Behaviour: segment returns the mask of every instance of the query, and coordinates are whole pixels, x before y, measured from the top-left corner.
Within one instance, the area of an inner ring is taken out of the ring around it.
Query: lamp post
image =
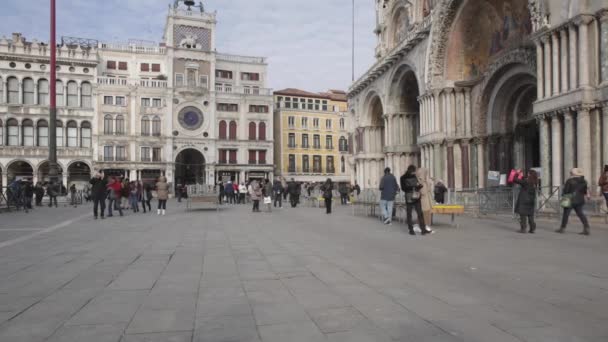
[[[50,114],[49,123],[49,179],[52,184],[56,183],[58,175],[57,164],[57,153],[56,130],[56,119],[57,115],[56,98],[56,0],[50,0],[50,106],[49,110]]]

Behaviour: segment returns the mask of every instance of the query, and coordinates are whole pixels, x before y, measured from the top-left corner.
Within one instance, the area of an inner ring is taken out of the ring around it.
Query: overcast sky
[[[312,91],[323,91],[327,89],[347,89],[351,82],[351,0],[208,0],[204,2],[207,11],[217,11],[218,22],[216,35],[218,51],[235,54],[264,56],[269,58],[269,86],[276,90],[291,87]],[[57,0],[58,39],[63,35],[97,39],[101,41],[126,41],[130,38],[159,41],[162,37],[169,0]],[[0,35],[10,36],[11,32],[23,32],[27,38],[48,41],[49,16],[48,12],[49,0],[0,0]],[[355,68],[357,77],[370,67],[374,60],[375,37],[372,32],[375,23],[374,0],[356,0],[356,34]]]

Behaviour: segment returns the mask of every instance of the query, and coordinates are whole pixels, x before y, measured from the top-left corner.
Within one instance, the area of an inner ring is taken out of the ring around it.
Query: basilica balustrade
[[[135,79],[129,78],[107,77],[97,76],[97,84],[102,87],[122,87],[122,88],[138,86],[144,88],[161,88],[159,89],[167,88],[168,84],[169,83],[165,80]]]

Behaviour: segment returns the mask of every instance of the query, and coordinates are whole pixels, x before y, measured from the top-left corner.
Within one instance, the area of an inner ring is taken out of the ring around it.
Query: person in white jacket
[[[245,204],[245,200],[248,190],[244,183],[242,182],[241,182],[238,189],[239,190],[239,194],[238,203],[241,204]]]

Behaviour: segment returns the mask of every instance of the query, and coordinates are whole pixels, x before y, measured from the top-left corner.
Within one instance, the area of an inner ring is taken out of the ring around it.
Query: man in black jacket
[[[288,192],[290,197],[290,201],[292,208],[295,208],[299,202],[299,197],[301,193],[301,185],[298,183],[292,178],[290,182],[288,184]]]
[[[98,218],[98,208],[100,209],[101,219],[105,218],[104,214],[105,212],[105,203],[107,188],[107,182],[104,177],[103,173],[98,173],[89,181],[92,186],[91,191],[91,195],[94,203],[94,207],[93,211],[95,220]]]

